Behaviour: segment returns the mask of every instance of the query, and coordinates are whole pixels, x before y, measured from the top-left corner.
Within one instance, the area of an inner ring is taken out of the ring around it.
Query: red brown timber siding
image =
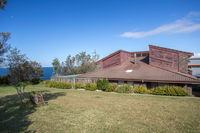
[[[98,63],[99,65],[102,64],[102,67],[105,68],[113,66],[119,65],[125,61],[129,58],[131,57],[131,53],[126,51],[124,51],[120,50],[116,52],[103,59],[99,62]]]
[[[189,56],[187,52],[184,52],[170,49],[154,46],[150,45],[149,48],[150,51],[149,58],[150,65],[158,67],[172,71],[186,73],[188,73],[188,58]]]

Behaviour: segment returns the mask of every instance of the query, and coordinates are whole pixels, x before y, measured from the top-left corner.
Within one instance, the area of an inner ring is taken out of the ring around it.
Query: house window
[[[126,83],[132,86],[134,85],[133,82],[128,82]]]
[[[118,85],[123,85],[124,83],[124,81],[118,81]]]

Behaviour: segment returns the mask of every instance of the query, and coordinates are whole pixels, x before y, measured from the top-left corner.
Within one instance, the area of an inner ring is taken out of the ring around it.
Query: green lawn
[[[107,132],[116,133],[133,133],[143,132],[150,133],[148,132],[177,133],[200,133],[200,98],[192,97],[179,97],[161,96],[145,95],[123,94],[116,93],[73,90],[47,88],[39,85],[36,86],[29,86],[25,91],[38,90],[48,90],[45,95],[45,99],[48,101],[48,105],[37,107],[28,107],[20,106],[20,104],[14,88],[10,87],[0,87],[0,132],[19,132],[60,133],[66,132],[67,133],[103,133]]]

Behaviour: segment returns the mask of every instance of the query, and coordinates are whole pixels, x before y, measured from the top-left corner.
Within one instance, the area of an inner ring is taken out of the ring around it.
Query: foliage
[[[54,75],[58,75],[60,73],[61,65],[59,60],[57,59],[59,58],[55,58],[52,62],[53,67],[54,71]]]
[[[89,54],[85,52],[81,52],[79,53],[74,56],[68,55],[66,59],[62,64],[62,66],[58,65],[56,65],[62,68],[60,68],[61,70],[61,74],[65,75],[74,74],[78,74],[94,71],[96,68],[96,64],[94,63],[98,60],[99,56],[95,51],[93,54]],[[55,64],[61,64],[57,61],[59,60],[54,60]]]
[[[123,84],[125,85],[121,85],[116,88],[115,91],[119,93],[129,93],[133,92],[133,87],[132,86],[128,84]]]
[[[97,89],[97,87],[96,83],[87,83],[85,87],[86,91],[87,90],[93,91]]]
[[[77,73],[75,69],[74,70],[75,66],[75,62],[76,60],[74,56],[68,55],[65,62],[64,63],[64,67],[63,65],[62,72],[65,74],[73,74]]]
[[[5,53],[8,52],[8,51],[10,47],[10,46],[7,42],[10,38],[10,33],[8,32],[0,32],[0,65],[4,62],[5,58],[4,57]],[[0,1],[0,3],[1,5],[3,1]]]
[[[19,50],[15,48],[10,50],[10,54],[7,57],[8,64],[8,68],[10,75],[10,81],[12,84],[16,84],[20,82],[30,82],[35,78],[40,78],[41,75],[42,77],[42,71],[43,73],[42,66],[40,64],[34,61],[29,61],[25,54],[21,54]]]
[[[4,9],[6,4],[7,4],[7,0],[0,0],[0,8],[3,9]]]
[[[9,81],[10,77],[9,75],[8,75],[6,76],[0,76],[0,85],[7,85],[11,83]]]
[[[38,84],[43,81],[42,79],[38,78],[33,78],[31,81],[31,83],[35,85],[36,84]]]
[[[98,79],[96,83],[97,85],[97,89],[99,89],[103,91],[104,91],[109,89],[109,81],[104,79],[103,80],[99,79]]]
[[[75,86],[76,89],[82,88],[83,89],[87,88],[86,87],[86,85],[81,83],[76,83]]]
[[[56,88],[67,89],[71,89],[72,87],[72,85],[70,83],[64,82],[51,81],[47,81],[46,80],[45,85],[52,88]]]
[[[113,83],[109,83],[109,87],[105,89],[107,90],[104,91],[110,92],[114,92],[116,90],[117,86],[117,84]]]
[[[139,85],[133,88],[135,89],[133,90],[135,94],[136,93],[145,94],[146,93],[150,93],[150,89],[149,91],[145,86],[141,85]]]
[[[15,83],[15,87],[17,91],[17,93],[21,101],[21,103],[26,103],[26,99],[27,101],[25,94],[25,89],[27,85],[28,87],[29,83],[30,82],[20,82],[16,84]]]
[[[188,94],[182,87],[178,86],[163,86],[161,87],[157,87],[152,90],[152,94],[157,95],[162,95],[177,96],[188,96]]]

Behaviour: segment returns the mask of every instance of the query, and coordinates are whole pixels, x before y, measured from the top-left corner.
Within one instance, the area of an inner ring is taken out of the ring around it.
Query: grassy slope
[[[0,132],[6,132],[9,130],[13,132],[22,131],[20,132],[28,131],[60,133],[65,132],[89,133],[108,132],[122,133],[131,132],[175,132],[179,133],[190,132],[200,133],[200,99],[193,97],[173,97],[163,96],[141,95],[121,94],[115,93],[69,90],[48,88],[40,86],[29,86],[26,91],[37,90],[50,90],[46,92],[45,97],[48,101],[48,105],[35,108],[31,107],[26,107],[20,106],[19,102],[15,93],[15,89],[11,87],[0,87]]]

